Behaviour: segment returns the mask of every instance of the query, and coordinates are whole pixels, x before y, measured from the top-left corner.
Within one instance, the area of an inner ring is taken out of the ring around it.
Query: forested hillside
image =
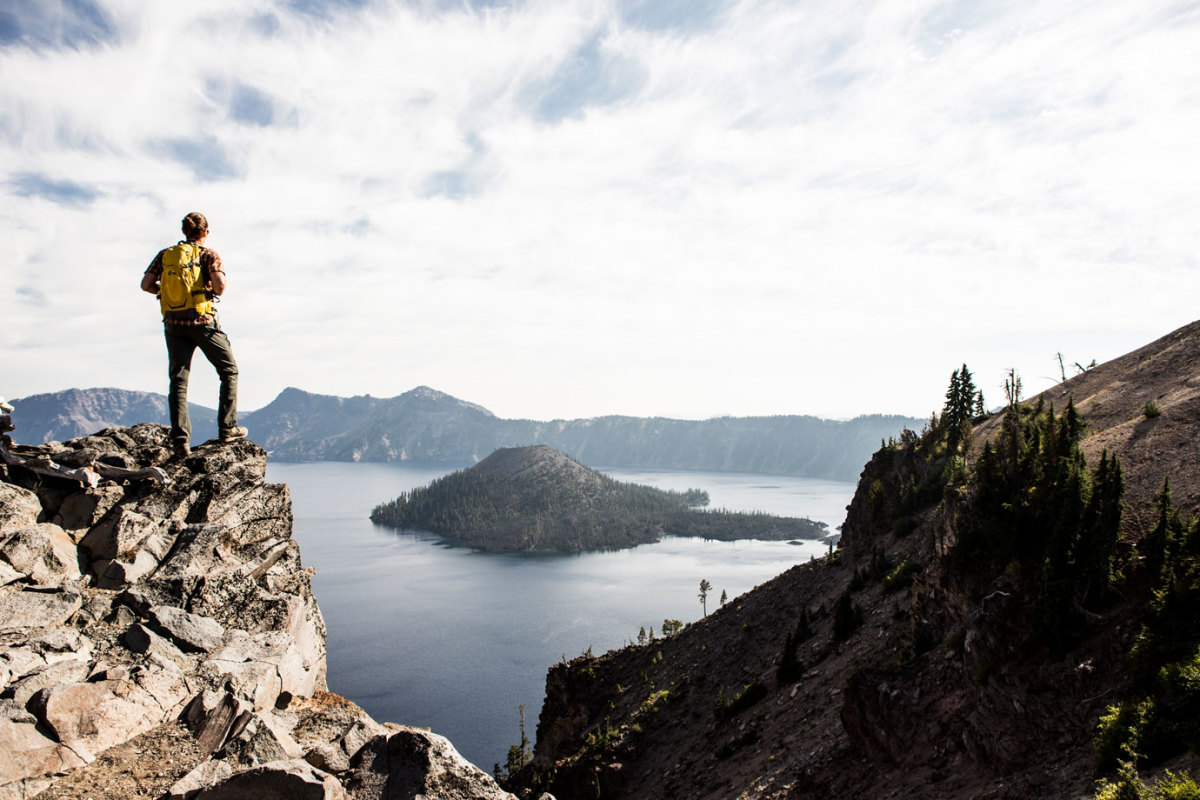
[[[505,768],[510,786],[528,798],[547,790],[561,797],[668,799],[884,797],[959,800],[975,798],[1195,798],[1200,755],[1200,524],[1171,492],[1179,485],[1190,499],[1200,455],[1190,361],[1161,356],[1200,348],[1200,328],[1194,325],[1029,401],[1013,375],[1004,412],[981,418],[968,370],[955,370],[943,410],[922,431],[892,438],[870,458],[850,507],[839,548],[828,558],[798,566],[667,638],[594,657],[591,653],[551,668],[534,752],[515,747]],[[1164,455],[1161,464],[1141,457],[1148,439]],[[1152,498],[1129,488],[1158,485]]]

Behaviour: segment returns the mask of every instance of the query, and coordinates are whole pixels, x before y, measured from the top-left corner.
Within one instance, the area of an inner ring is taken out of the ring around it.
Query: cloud
[[[31,287],[23,286],[17,286],[15,292],[17,298],[24,303],[39,307],[43,307],[47,305],[47,300],[44,294],[39,290]]]
[[[1035,8],[921,0],[911,3],[751,0],[650,3],[618,0],[284,2],[219,0],[206,6],[115,0],[93,7],[107,21],[99,48],[84,34],[0,46],[0,156],[10,168],[0,207],[19,285],[39,294],[0,298],[7,369],[24,394],[47,389],[46,351],[72,363],[63,384],[162,389],[154,305],[135,285],[152,254],[178,237],[178,219],[193,209],[208,214],[231,281],[221,310],[243,366],[244,403],[255,408],[287,384],[342,394],[391,395],[427,383],[512,416],[568,416],[609,411],[669,414],[902,411],[923,416],[937,405],[950,371],[966,360],[986,390],[1010,366],[1050,375],[1055,351],[1081,361],[1114,356],[1195,317],[1190,305],[1200,193],[1188,175],[1198,127],[1200,14],[1167,0],[1100,8],[1075,0],[1048,0]],[[144,349],[119,382],[71,348],[96,329],[112,344]],[[66,265],[51,284],[44,265],[61,262],[63,234],[89,243],[88,268]],[[13,345],[47,334],[45,318],[70,320],[35,360]],[[103,324],[78,312],[94,296],[106,297]],[[176,58],[178,42],[195,39],[191,58]]]
[[[59,204],[76,207],[86,207],[96,201],[102,194],[100,189],[64,179],[54,179],[44,174],[27,172],[16,174],[7,182],[16,196],[28,198],[35,197],[46,199]]]
[[[712,30],[735,4],[727,0],[625,0],[621,5],[622,20],[628,25],[655,32],[695,33]]]
[[[559,64],[552,75],[535,79],[523,91],[537,120],[544,122],[554,123],[581,113],[586,109],[615,104],[632,97],[646,83],[646,71],[637,59],[626,53],[606,49],[604,35],[598,31],[592,35]]]
[[[117,30],[110,16],[99,3],[88,0],[42,0],[38,2],[17,2],[7,2],[0,10],[0,46],[23,46],[37,49],[63,47],[75,49],[116,42]]]
[[[188,138],[161,139],[152,141],[149,146],[151,152],[163,158],[176,162],[190,170],[195,180],[203,182],[241,178],[244,174],[244,169],[225,145],[212,135],[202,135]]]

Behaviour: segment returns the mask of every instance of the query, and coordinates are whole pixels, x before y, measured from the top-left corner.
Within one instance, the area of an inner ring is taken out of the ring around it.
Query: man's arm
[[[213,295],[218,296],[222,295],[226,288],[226,281],[224,272],[219,270],[210,270],[209,274],[211,291]]]
[[[140,287],[145,292],[158,295],[160,288],[160,281],[162,270],[162,250],[154,258],[146,270],[141,281]]]
[[[220,256],[214,251],[206,249],[202,257],[202,262],[208,278],[206,288],[215,296],[221,296],[226,289],[227,283]]]
[[[141,283],[141,289],[148,293],[155,294],[159,294],[159,277],[151,271],[147,271],[143,276]]]

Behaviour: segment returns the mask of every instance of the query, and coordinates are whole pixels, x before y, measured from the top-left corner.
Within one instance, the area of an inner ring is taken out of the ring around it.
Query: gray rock
[[[298,704],[298,723],[291,733],[305,750],[305,759],[318,768],[331,773],[340,773],[349,769],[351,760],[373,737],[386,733],[386,729],[371,718],[365,711],[355,704],[340,698],[326,696],[318,701],[309,701]]]
[[[66,497],[60,505],[54,521],[64,529],[75,541],[79,541],[86,532],[100,521],[124,496],[125,492],[123,487],[116,485],[108,485],[76,492]]]
[[[0,545],[0,557],[18,571],[29,576],[34,583],[42,585],[60,584],[64,581],[81,578],[78,553],[74,543],[62,528],[50,523],[38,523],[13,531]]]
[[[305,661],[305,653],[292,636],[282,631],[270,631],[253,636],[241,630],[230,630],[225,644],[201,664],[200,674],[218,684],[222,682],[238,695],[251,701],[255,711],[273,707],[281,694],[305,697],[324,687],[324,658],[317,665]]]
[[[167,793],[167,800],[192,800],[202,791],[217,785],[229,778],[233,773],[233,768],[228,762],[218,759],[210,759],[201,763],[173,785]]]
[[[346,800],[346,793],[334,777],[318,770],[301,760],[271,762],[233,775],[217,785],[202,790],[194,796],[194,800],[246,800],[251,797],[257,800]]]
[[[184,651],[193,652],[206,652],[215,650],[221,646],[225,633],[224,627],[211,618],[187,612],[177,607],[164,605],[155,605],[148,610],[151,620]]]
[[[167,462],[165,427],[113,428],[65,446],[49,442],[38,450],[69,465],[91,459],[135,470],[164,463],[172,483],[89,489],[48,485],[38,496],[0,481],[0,632],[17,645],[0,647],[0,688],[10,700],[0,701],[0,800],[43,790],[59,775],[166,721],[183,718],[205,752],[218,753],[180,780],[168,796],[181,800],[204,798],[346,798],[346,790],[330,773],[342,775],[356,797],[509,800],[486,774],[464,761],[445,740],[421,730],[379,725],[353,703],[320,692],[326,689],[325,625],[311,590],[312,570],[302,567],[298,545],[291,538],[292,511],[288,487],[265,484],[265,451],[250,442],[199,446],[188,460]],[[46,584],[37,588],[18,585],[31,580]]]
[[[239,719],[240,729],[225,745],[222,752],[223,757],[234,759],[240,764],[248,766],[256,766],[275,761],[287,761],[301,758],[302,750],[291,735],[290,728],[286,721],[270,711],[252,712],[243,725]]]
[[[361,750],[352,763],[353,771],[347,778],[347,786],[355,800],[419,800],[423,798],[438,798],[442,800],[517,800],[514,796],[502,790],[490,776],[464,759],[447,739],[423,729],[393,725],[393,732],[386,736],[375,737]]]
[[[163,530],[166,526],[164,521],[151,518],[127,506],[122,506],[117,508],[91,529],[80,539],[79,547],[87,551],[94,560],[130,560],[152,533]]]
[[[37,730],[38,719],[13,700],[0,700],[0,786],[81,766],[86,762],[66,747],[49,739]]]
[[[38,591],[32,590],[12,591],[11,586],[0,590],[0,631],[54,627],[61,625],[82,607],[83,598],[78,592],[67,589],[56,591]]]
[[[12,532],[36,523],[42,511],[41,503],[33,492],[10,483],[0,482],[0,539],[6,538]]]
[[[187,656],[169,640],[159,635],[141,623],[134,623],[124,634],[121,641],[131,652],[146,656],[157,663],[174,665],[176,667],[193,667],[196,662]]]
[[[6,586],[17,581],[27,578],[27,575],[14,569],[6,563],[0,560],[0,587]]]
[[[29,672],[18,680],[14,680],[6,691],[15,701],[24,705],[36,694],[46,688],[85,680],[90,671],[90,664],[84,659],[75,659],[54,664]]]
[[[59,684],[42,690],[29,701],[28,706],[54,738],[86,761],[90,761],[102,752],[164,722],[164,714],[159,700],[134,682],[115,680],[92,683]]]
[[[59,627],[42,631],[31,637],[28,641],[29,646],[37,653],[43,657],[48,664],[71,660],[90,660],[93,650],[93,642],[84,634],[72,627]]]

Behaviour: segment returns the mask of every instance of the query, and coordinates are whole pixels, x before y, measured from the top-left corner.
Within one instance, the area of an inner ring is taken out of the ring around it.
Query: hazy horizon
[[[286,387],[262,406],[251,409],[242,407],[240,413],[249,414],[262,410],[271,404],[286,390],[294,389],[315,395],[345,399],[364,397],[380,400],[393,400],[418,389],[424,388],[440,392],[437,387],[418,386],[394,395],[385,396],[375,395],[369,392],[361,395],[339,395],[325,391],[312,391],[295,387]],[[103,390],[130,391],[145,391],[166,398],[166,392],[153,389],[144,390],[113,386],[99,386],[85,387],[74,386],[46,392],[40,392],[19,397],[8,397],[9,402],[15,403],[18,407],[15,416],[19,418],[20,402],[31,397],[58,394],[71,391],[85,392]],[[728,418],[787,416],[817,416],[819,415],[793,414],[740,415],[736,414],[716,414],[706,417],[671,417],[659,415],[660,418],[688,421],[701,421]],[[609,414],[590,417],[564,417],[560,415],[543,418],[527,416],[505,417],[495,414],[499,418],[513,420],[553,421],[560,420],[587,419],[609,416],[639,416],[624,414]],[[828,421],[847,421],[864,416],[897,416],[923,420],[927,417],[881,412],[868,412],[851,417],[818,417]],[[189,396],[189,403],[215,413],[215,403],[210,404]],[[445,392],[441,392],[456,400],[482,407],[491,412],[487,407],[466,397],[457,397]]]

